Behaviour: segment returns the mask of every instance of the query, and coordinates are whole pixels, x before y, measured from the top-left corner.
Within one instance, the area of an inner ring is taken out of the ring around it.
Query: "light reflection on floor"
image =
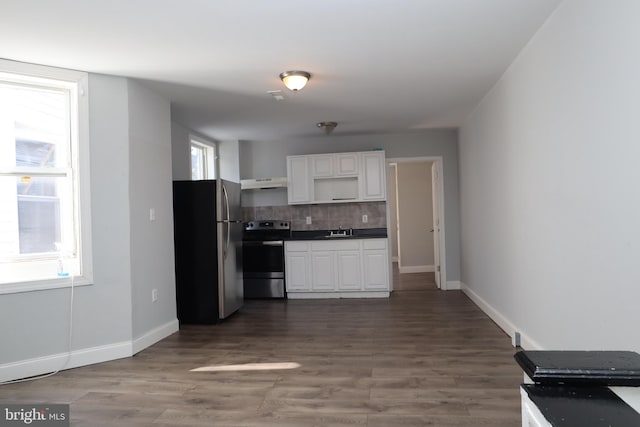
[[[275,370],[297,369],[301,366],[299,363],[293,362],[275,362],[273,363],[250,363],[235,365],[228,365],[206,366],[193,369],[189,372],[217,372],[240,371],[252,371]]]

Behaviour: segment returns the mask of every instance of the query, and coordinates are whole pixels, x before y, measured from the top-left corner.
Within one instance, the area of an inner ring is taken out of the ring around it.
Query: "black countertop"
[[[297,231],[291,231],[291,236],[284,240],[344,240],[357,239],[380,238],[387,238],[387,228],[369,228],[369,229],[345,229],[347,233],[352,230],[352,234],[347,236],[334,237],[330,237],[331,231],[337,232],[339,230],[319,230]]]
[[[640,426],[640,414],[607,387],[590,387],[525,384],[521,386],[526,392],[530,399],[538,408],[547,421],[554,427],[623,427]]]
[[[515,360],[529,377],[536,383],[549,384],[557,384],[601,386],[640,386],[640,354],[630,351],[522,351],[514,355]]]

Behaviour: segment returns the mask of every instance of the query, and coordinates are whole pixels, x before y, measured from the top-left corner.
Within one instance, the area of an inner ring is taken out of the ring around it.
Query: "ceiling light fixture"
[[[287,71],[280,74],[280,78],[283,82],[286,87],[292,91],[296,92],[303,88],[311,77],[311,74],[305,71]]]
[[[320,122],[316,124],[319,128],[323,129],[326,135],[328,135],[336,128],[337,124],[337,122],[328,122],[324,121],[326,122]]]

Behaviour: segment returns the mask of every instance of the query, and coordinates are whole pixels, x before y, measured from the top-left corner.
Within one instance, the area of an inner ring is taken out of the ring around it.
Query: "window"
[[[88,221],[89,215],[87,178],[83,184],[80,176],[88,177],[88,157],[88,105],[86,93],[86,73],[51,68],[0,60],[0,292],[12,292],[63,286],[68,284],[70,275],[77,279],[77,285],[88,281],[91,271],[90,245]]]
[[[215,147],[212,145],[197,139],[192,136],[190,140],[191,168],[191,180],[200,180],[215,179]]]

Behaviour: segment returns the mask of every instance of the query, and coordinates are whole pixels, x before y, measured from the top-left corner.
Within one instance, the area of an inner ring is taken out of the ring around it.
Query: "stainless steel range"
[[[243,236],[243,262],[244,298],[286,298],[285,287],[284,240],[290,236],[290,225],[288,221],[276,220],[263,220],[259,221],[250,221],[245,224]]]

